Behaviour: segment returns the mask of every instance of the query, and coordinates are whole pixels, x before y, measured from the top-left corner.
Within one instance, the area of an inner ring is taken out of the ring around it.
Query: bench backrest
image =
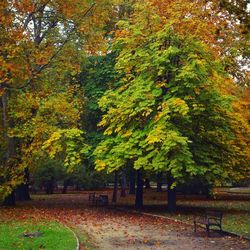
[[[216,210],[206,210],[205,214],[207,218],[209,218],[220,219],[221,221],[223,214],[223,212]]]
[[[99,201],[103,204],[108,204],[108,195],[100,195],[99,197]]]

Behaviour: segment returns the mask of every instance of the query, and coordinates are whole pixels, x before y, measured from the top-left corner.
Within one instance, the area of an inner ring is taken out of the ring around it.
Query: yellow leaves
[[[156,85],[159,89],[160,88],[166,86],[167,86],[167,81],[165,80],[166,81],[157,82]]]
[[[104,135],[112,135],[113,131],[113,129],[109,128],[105,130]]]
[[[162,112],[158,112],[154,118],[155,121],[159,121],[163,116],[163,113]]]
[[[103,118],[99,123],[98,125],[99,127],[103,127],[107,125],[107,121]]]
[[[176,98],[173,102],[174,105],[183,106],[181,105],[186,105],[185,101],[179,98]]]
[[[125,137],[130,137],[132,135],[133,131],[132,130],[128,130],[122,135]]]
[[[115,133],[119,133],[121,131],[121,127],[117,127],[114,131]]]
[[[163,142],[162,141],[164,137],[164,125],[162,124],[158,124],[149,134],[146,140],[148,143],[149,144],[154,144],[159,142]]]
[[[194,90],[195,94],[199,95],[201,90],[199,89],[201,88],[195,88]]]
[[[57,131],[53,133],[50,138],[43,143],[42,149],[47,151],[52,159],[53,158],[54,158],[57,153],[62,151],[63,149],[61,145],[56,143],[57,142],[58,142],[61,137],[61,133],[58,131]]]
[[[158,137],[153,135],[149,136],[148,135],[147,142],[150,144],[152,144],[163,141]]]
[[[100,161],[99,159],[95,161],[96,167],[94,168],[98,171],[100,171],[105,170],[105,169],[107,166],[105,162],[101,160]]]
[[[144,117],[148,117],[152,112],[152,110],[150,109],[146,110],[142,113],[143,118]]]
[[[61,137],[61,133],[57,131],[53,133],[49,140],[47,140],[47,143],[50,144],[52,142],[59,140]]]

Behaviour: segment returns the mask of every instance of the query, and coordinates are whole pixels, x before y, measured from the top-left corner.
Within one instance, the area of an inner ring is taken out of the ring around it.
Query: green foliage
[[[191,35],[184,36],[173,32],[171,23],[163,26],[159,25],[160,19],[152,10],[150,21],[147,15],[135,15],[128,21],[120,22],[120,31],[114,47],[119,53],[117,60],[116,67],[119,73],[124,76],[119,83],[120,87],[106,92],[99,102],[100,107],[105,112],[99,125],[105,129],[106,139],[99,144],[94,153],[96,160],[96,169],[110,172],[126,166],[127,160],[133,160],[135,169],[143,168],[148,171],[163,172],[169,172],[179,182],[185,180],[188,176],[201,175],[210,182],[231,177],[233,160],[236,156],[234,149],[230,144],[234,138],[234,132],[230,124],[231,96],[222,94],[223,82],[229,82],[228,77],[223,70],[223,66],[206,45]],[[154,27],[152,31],[146,27]]]
[[[65,175],[66,174],[63,167],[61,166],[64,164],[59,162],[59,161],[48,159],[47,159],[42,162],[39,163],[33,171],[32,176],[32,185],[35,189],[36,188],[40,187],[46,184],[46,182],[50,181],[53,179],[55,181],[57,181],[63,178]]]
[[[69,173],[76,169],[76,167],[80,165],[82,161],[82,160],[87,154],[90,148],[84,141],[83,137],[83,133],[81,130],[77,129],[68,129],[64,130],[58,130],[52,134],[50,138],[46,141],[44,143],[42,149],[44,149],[53,160],[58,155],[61,157],[58,159],[64,159],[64,165]],[[61,154],[66,154],[63,158]]]
[[[86,110],[85,115],[83,119],[83,125],[89,133],[96,132],[96,124],[100,121],[101,115],[101,111],[98,105],[98,100],[102,97],[106,90],[112,88],[117,77],[117,73],[114,68],[115,62],[115,53],[111,53],[104,56],[95,56],[89,57],[87,61],[84,62],[82,66],[82,70],[80,75],[79,80],[84,92],[86,99]]]

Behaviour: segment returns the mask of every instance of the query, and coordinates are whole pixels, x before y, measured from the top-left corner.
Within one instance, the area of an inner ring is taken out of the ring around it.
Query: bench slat
[[[197,225],[204,225],[206,228],[206,230],[209,237],[209,231],[211,226],[216,227],[218,227],[222,232],[222,218],[223,214],[221,211],[211,210],[206,210],[204,214],[202,216],[198,217],[194,217],[194,230],[196,233],[196,229]]]

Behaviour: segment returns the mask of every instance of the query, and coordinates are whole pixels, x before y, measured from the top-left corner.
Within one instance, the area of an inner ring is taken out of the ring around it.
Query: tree
[[[149,0],[150,5],[154,8],[158,15],[162,18],[162,23],[171,22],[174,27],[180,34],[185,35],[191,32],[194,36],[210,46],[212,51],[220,57],[224,65],[224,69],[232,75],[236,79],[238,85],[248,85],[249,79],[248,69],[249,61],[249,52],[248,48],[249,32],[249,13],[247,1],[242,0],[230,1],[226,0],[218,1],[212,1],[200,0],[196,1],[188,0],[184,1],[180,0],[169,0],[161,1]]]
[[[77,90],[75,77],[80,69],[80,63],[86,51],[90,54],[95,48],[101,51],[104,43],[100,42],[104,39],[102,27],[108,19],[109,7],[108,1],[98,1],[97,4],[77,0],[69,1],[50,1],[46,0],[38,1],[22,0],[24,1],[2,1],[0,5],[1,19],[0,30],[1,52],[0,59],[1,63],[0,76],[0,88],[2,100],[2,123],[4,143],[5,159],[1,168],[1,176],[0,197],[11,193],[16,186],[24,182],[23,176],[24,170],[31,168],[33,159],[41,157],[43,153],[41,149],[44,142],[57,133],[64,133],[64,136],[75,133],[76,129],[81,130],[77,123],[82,109],[82,93]],[[53,112],[54,106],[57,112]]]
[[[194,24],[190,23],[192,29],[184,30],[188,27],[184,21],[177,23],[175,19],[166,21],[152,4],[147,3],[139,7],[130,20],[120,22],[120,29],[116,33],[116,43],[114,47],[119,54],[117,59],[116,68],[124,77],[120,80],[117,88],[107,91],[100,101],[100,106],[105,113],[99,125],[105,129],[104,134],[108,136],[99,144],[94,153],[96,157],[96,168],[100,170],[115,171],[126,166],[128,161],[133,161],[135,169],[158,172],[167,172],[169,192],[169,209],[173,211],[175,207],[175,197],[173,191],[177,183],[183,182],[191,176],[203,176],[209,183],[219,182],[233,177],[235,172],[239,172],[238,165],[233,162],[238,158],[244,159],[243,155],[238,153],[240,148],[236,145],[231,146],[236,134],[232,121],[233,111],[231,102],[232,96],[222,91],[229,86],[233,86],[233,82],[224,70],[224,66],[219,57],[200,37],[205,38],[204,32],[199,25],[196,29]]]

